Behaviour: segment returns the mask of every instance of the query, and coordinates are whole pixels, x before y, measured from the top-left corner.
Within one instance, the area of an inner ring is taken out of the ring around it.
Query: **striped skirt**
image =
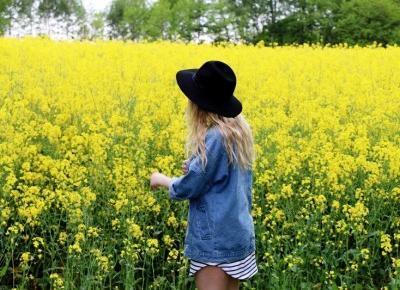
[[[255,255],[255,251],[246,257],[238,261],[227,263],[223,263],[207,262],[205,263],[193,260],[190,260],[190,267],[189,276],[194,276],[197,271],[204,267],[208,265],[213,266],[217,266],[221,268],[228,274],[234,278],[236,278],[240,280],[244,280],[250,278],[258,272]]]

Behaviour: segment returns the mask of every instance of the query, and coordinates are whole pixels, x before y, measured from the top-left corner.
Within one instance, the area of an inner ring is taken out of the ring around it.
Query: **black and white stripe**
[[[190,260],[190,267],[189,276],[194,276],[195,273],[202,268],[208,265],[213,266],[217,266],[223,269],[226,273],[235,278],[242,280],[247,279],[251,277],[258,272],[255,255],[255,251],[243,259],[234,262],[228,263],[219,263],[209,262],[205,263],[193,260]]]

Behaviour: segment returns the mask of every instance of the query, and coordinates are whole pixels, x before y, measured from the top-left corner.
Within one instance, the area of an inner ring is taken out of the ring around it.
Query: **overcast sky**
[[[96,10],[96,11],[105,10],[103,9],[110,5],[111,1],[112,0],[82,0],[82,2],[87,10],[87,11]]]

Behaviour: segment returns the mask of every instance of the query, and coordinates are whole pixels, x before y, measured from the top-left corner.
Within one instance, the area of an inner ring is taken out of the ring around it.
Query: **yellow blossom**
[[[20,259],[21,263],[21,264],[23,267],[27,267],[29,262],[34,259],[33,258],[32,255],[28,252],[23,252],[21,255]]]
[[[64,245],[67,239],[67,233],[65,232],[61,232],[60,231],[58,240],[61,245]]]
[[[177,249],[173,249],[169,251],[168,255],[167,260],[176,260],[178,257],[179,251]]]
[[[168,217],[167,221],[167,225],[170,226],[174,227],[174,228],[178,227],[178,223],[176,217],[173,215],[172,215]]]
[[[165,244],[167,247],[171,247],[172,246],[174,241],[170,236],[171,235],[166,234],[168,235],[164,235],[163,240]]]
[[[385,256],[389,253],[392,252],[392,248],[390,235],[386,234],[382,234],[380,240],[380,244],[382,251],[382,255]]]
[[[151,254],[157,254],[159,251],[159,246],[158,241],[157,239],[153,239],[151,238],[146,240],[146,251]]]

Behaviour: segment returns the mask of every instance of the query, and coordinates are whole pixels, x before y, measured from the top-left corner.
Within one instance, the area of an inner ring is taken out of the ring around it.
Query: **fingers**
[[[158,172],[154,172],[150,177],[150,186],[151,190],[153,190],[157,189],[158,185],[156,182],[157,176],[158,176]]]
[[[151,190],[155,190],[161,185],[159,184],[158,183],[158,178],[160,174],[159,172],[155,172],[151,174],[150,179],[150,188]],[[188,170],[189,168],[188,167],[189,159],[187,159],[182,162],[182,166],[181,167],[185,175],[186,174],[187,174],[189,170]]]
[[[151,191],[152,189],[153,191],[157,189],[159,186],[160,185],[154,184],[150,184]]]
[[[182,167],[181,167],[184,173],[186,174],[188,171],[188,160],[184,160],[182,164]]]

